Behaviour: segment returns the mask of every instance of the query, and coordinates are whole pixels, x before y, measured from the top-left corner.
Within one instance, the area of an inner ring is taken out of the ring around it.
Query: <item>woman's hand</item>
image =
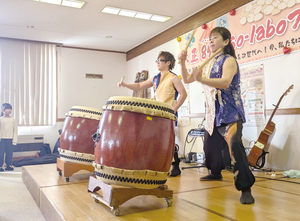
[[[191,74],[195,81],[197,81],[201,82],[202,78],[202,69],[197,68],[199,67],[194,67],[192,70]]]

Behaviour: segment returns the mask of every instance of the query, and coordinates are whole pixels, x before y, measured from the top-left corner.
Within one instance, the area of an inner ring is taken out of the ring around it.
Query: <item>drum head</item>
[[[171,105],[158,101],[143,98],[129,97],[115,96],[117,97],[111,97],[101,109],[106,110],[129,111],[149,115],[166,118],[170,119],[177,122],[177,118]]]
[[[91,119],[100,120],[101,118],[102,112],[103,111],[95,108],[92,108],[80,106],[73,106],[66,115],[66,116],[77,117],[81,117]]]

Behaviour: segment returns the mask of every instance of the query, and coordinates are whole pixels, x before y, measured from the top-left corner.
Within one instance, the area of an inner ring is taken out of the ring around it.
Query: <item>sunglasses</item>
[[[166,60],[159,59],[155,61],[156,63],[161,62],[165,62]]]

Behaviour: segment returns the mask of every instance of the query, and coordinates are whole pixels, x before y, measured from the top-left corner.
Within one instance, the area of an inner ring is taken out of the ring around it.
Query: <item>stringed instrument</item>
[[[280,98],[267,123],[263,131],[262,130],[258,138],[258,139],[252,148],[248,156],[248,158],[249,164],[255,167],[258,167],[257,162],[264,152],[264,148],[266,145],[268,141],[269,137],[273,132],[275,129],[275,123],[271,121],[275,113],[278,108],[281,101],[282,101],[283,97],[287,95],[288,92],[292,89],[294,85],[291,85],[284,93]]]

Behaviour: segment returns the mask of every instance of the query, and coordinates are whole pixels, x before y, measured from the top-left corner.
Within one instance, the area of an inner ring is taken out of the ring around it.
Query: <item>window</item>
[[[0,39],[0,103],[10,103],[13,108],[12,116],[17,120],[19,126],[47,126],[54,125],[56,120],[56,111],[55,107],[56,101],[56,44],[35,42],[1,38]]]

